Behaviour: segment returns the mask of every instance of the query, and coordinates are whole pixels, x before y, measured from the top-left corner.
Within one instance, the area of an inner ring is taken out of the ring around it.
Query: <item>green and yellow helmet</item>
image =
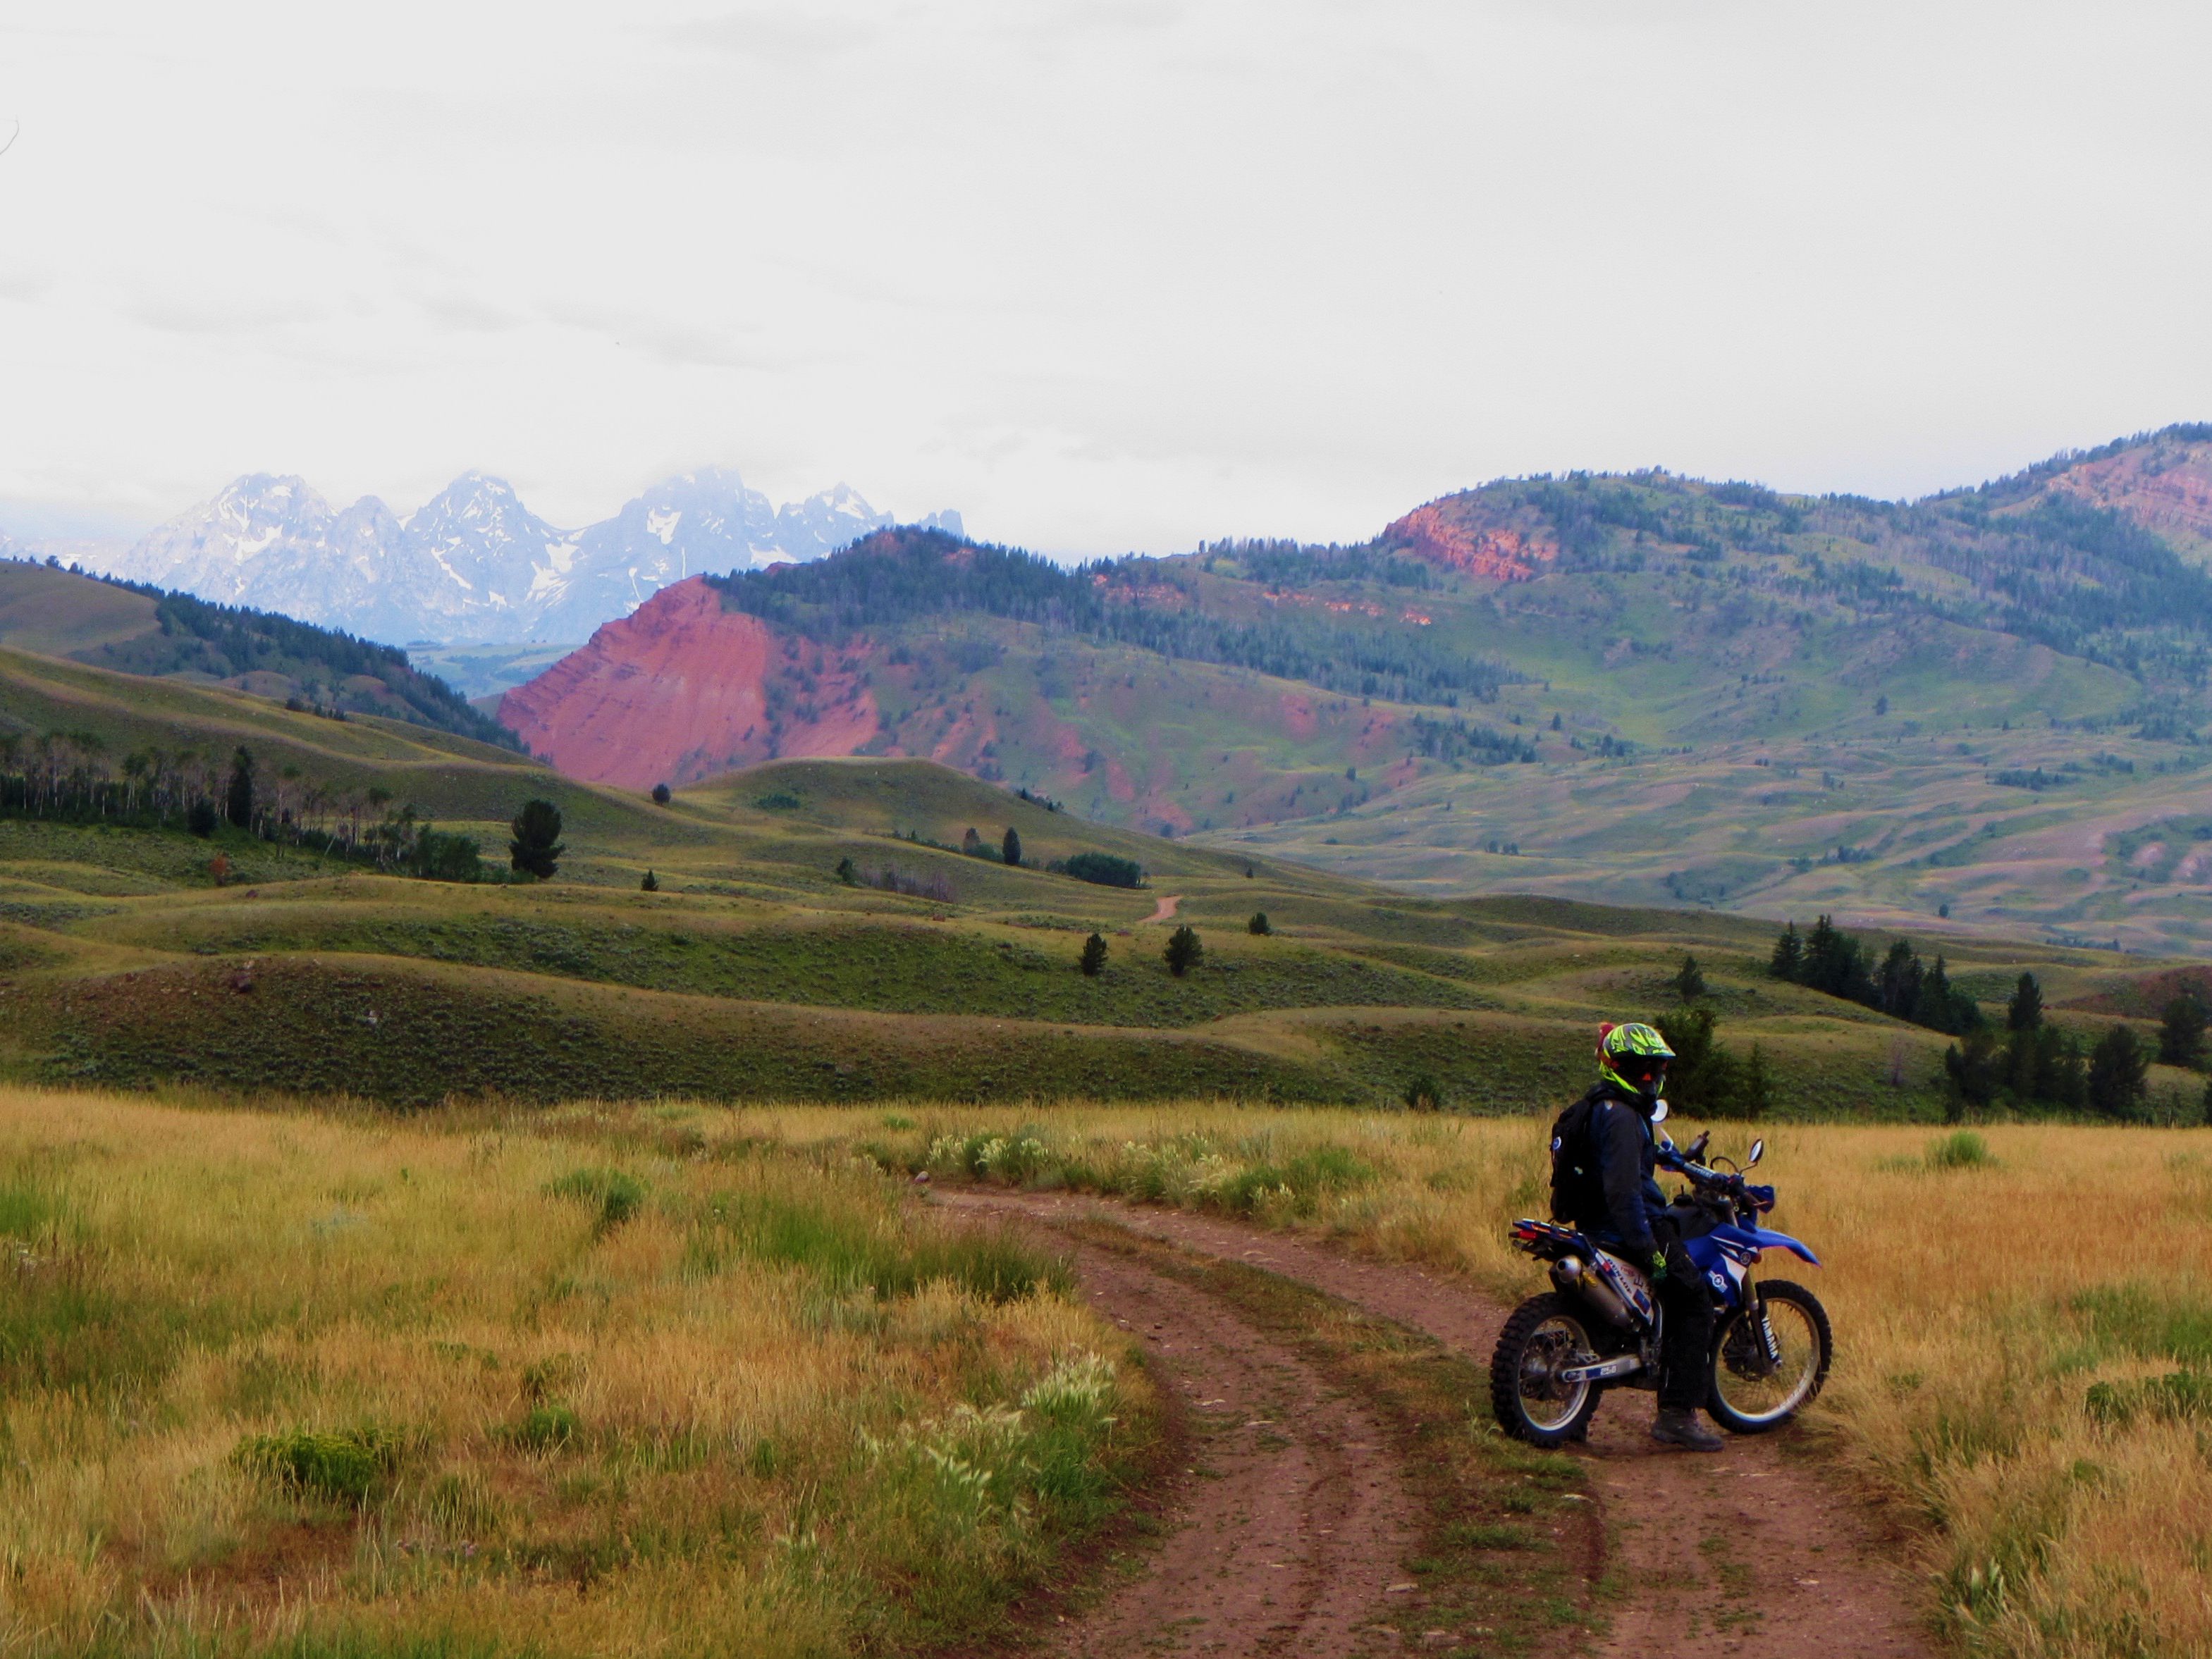
[[[1600,1077],[1630,1095],[1656,1101],[1663,1088],[1667,1064],[1675,1055],[1660,1032],[1648,1024],[1632,1023],[1602,1027],[1597,1053]]]

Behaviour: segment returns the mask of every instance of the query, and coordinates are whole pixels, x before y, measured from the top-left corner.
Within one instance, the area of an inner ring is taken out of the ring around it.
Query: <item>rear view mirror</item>
[[[1755,1139],[1751,1147],[1746,1168],[1755,1166],[1763,1157],[1765,1144],[1763,1138]]]

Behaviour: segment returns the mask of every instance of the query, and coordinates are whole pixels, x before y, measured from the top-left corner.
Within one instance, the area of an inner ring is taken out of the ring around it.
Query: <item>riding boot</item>
[[[1721,1437],[1703,1427],[1690,1407],[1661,1407],[1650,1433],[1655,1441],[1699,1452],[1718,1452],[1725,1443]]]

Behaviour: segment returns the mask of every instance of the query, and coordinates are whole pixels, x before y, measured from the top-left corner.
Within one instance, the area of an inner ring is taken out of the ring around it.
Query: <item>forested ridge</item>
[[[1032,624],[1049,634],[1129,646],[1170,657],[1240,667],[1344,694],[1448,707],[1491,700],[1513,676],[1504,665],[1462,652],[1411,627],[1350,622],[1288,610],[1256,617],[1209,610],[1189,561],[1131,557],[1068,568],[1027,551],[970,543],[935,530],[900,529],[878,532],[838,555],[811,563],[708,578],[729,606],[812,640],[839,643],[859,633],[893,629],[919,617],[968,612]]]
[[[222,604],[137,582],[72,569],[72,576],[145,597],[153,602],[155,628],[140,635],[73,653],[74,659],[119,672],[153,677],[185,675],[223,681],[257,672],[277,675],[297,684],[296,705],[331,714],[370,714],[398,718],[510,749],[520,747],[513,733],[475,708],[444,680],[413,667],[404,650],[275,613]]]

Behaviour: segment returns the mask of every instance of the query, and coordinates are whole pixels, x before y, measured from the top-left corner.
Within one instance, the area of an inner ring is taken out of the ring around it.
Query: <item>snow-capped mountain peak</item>
[[[602,623],[626,614],[662,586],[690,575],[820,557],[892,522],[847,483],[779,507],[732,470],[706,468],[659,482],[611,518],[580,531],[563,531],[532,514],[507,480],[468,471],[404,519],[372,496],[337,513],[297,476],[246,475],[109,562],[110,572],[228,603],[257,605],[374,638],[501,641],[584,639]],[[957,514],[938,514],[923,522],[958,531]]]

